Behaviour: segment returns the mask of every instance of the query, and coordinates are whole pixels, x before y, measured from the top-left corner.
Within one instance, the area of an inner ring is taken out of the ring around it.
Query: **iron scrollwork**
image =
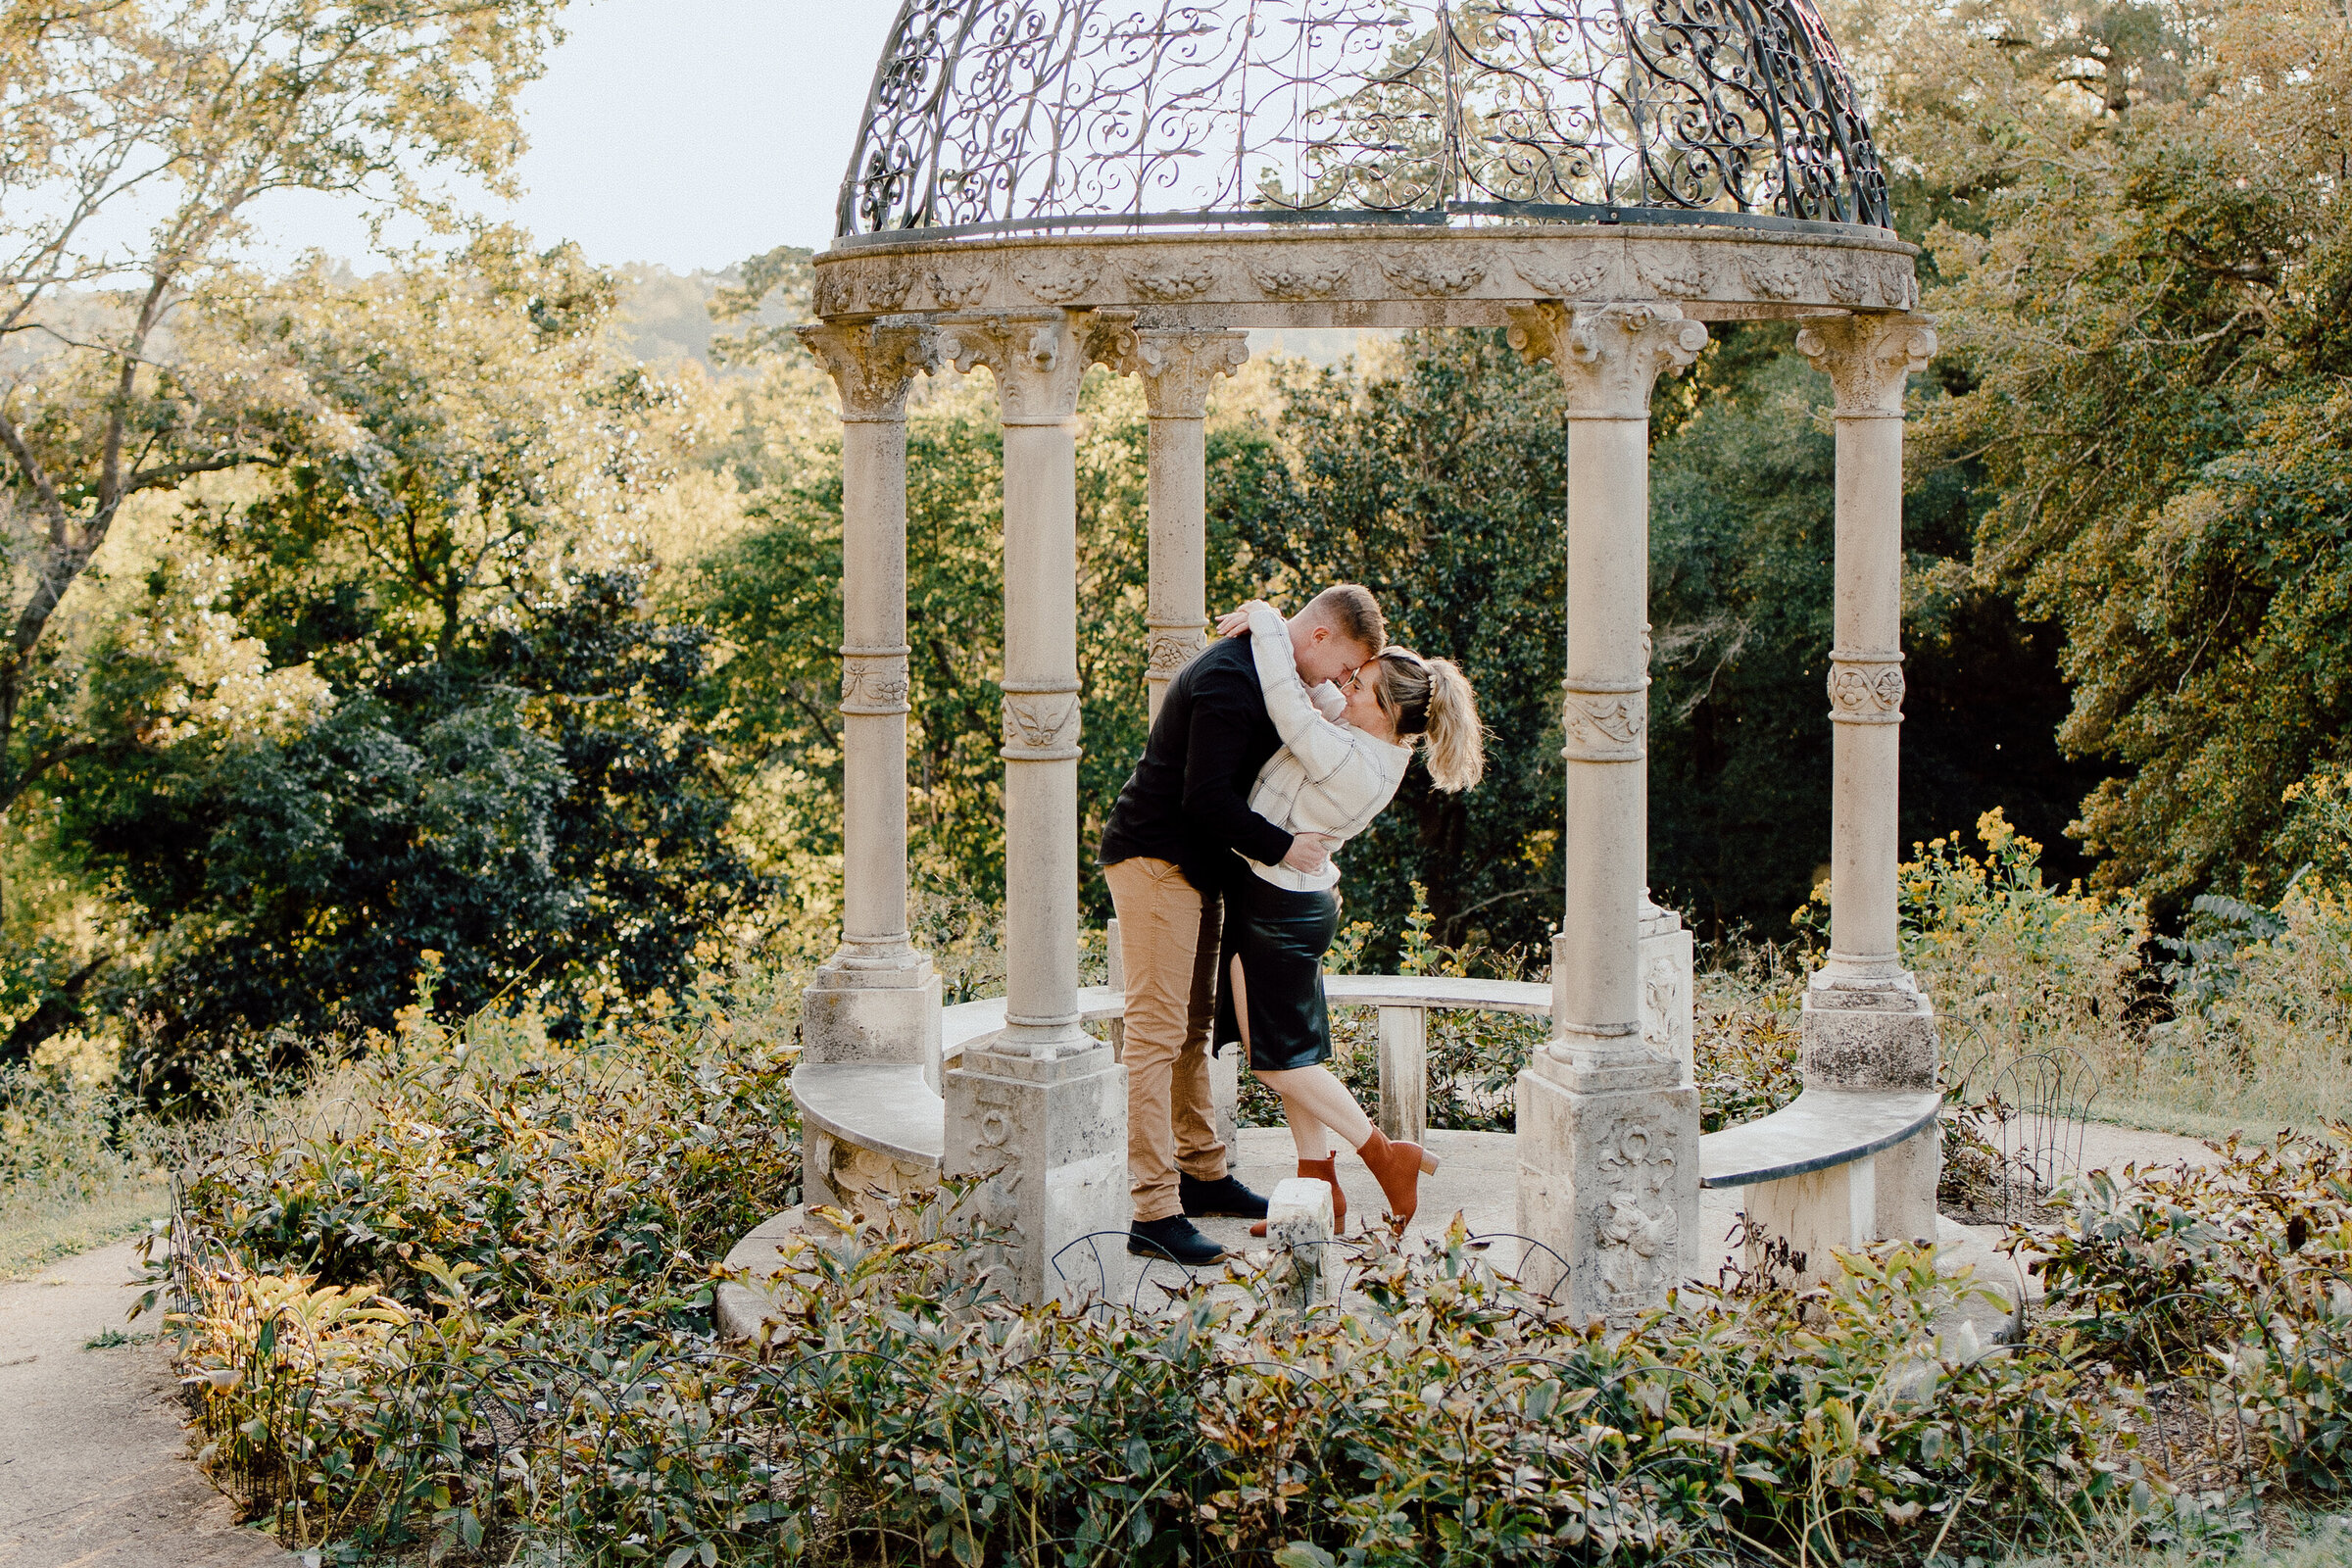
[[[1656,209],[1888,226],[1886,183],[1853,84],[1813,0],[906,0],[879,67],[837,218],[843,237],[912,230],[980,232],[1156,222],[1403,220],[1442,222],[1460,216],[1581,216],[1597,211]]]

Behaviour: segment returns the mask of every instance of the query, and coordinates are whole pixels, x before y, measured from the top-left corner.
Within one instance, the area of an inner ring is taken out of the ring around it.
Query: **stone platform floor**
[[[1442,1163],[1437,1176],[1423,1179],[1421,1206],[1406,1239],[1442,1236],[1458,1212],[1472,1235],[1494,1237],[1486,1255],[1534,1286],[1548,1287],[1546,1258],[1528,1266],[1515,1240],[1517,1173],[1514,1135],[1438,1130],[1425,1140]],[[1166,1298],[1159,1286],[1181,1289],[1195,1272],[1169,1262],[1133,1259],[1124,1252],[1123,1236],[1107,1236],[1066,1251],[1060,1265],[1071,1278],[1103,1298],[1148,1305]],[[2069,1130],[2063,1143],[2069,1167],[2120,1168],[2127,1163],[2205,1162],[2215,1156],[2196,1139],[2088,1123]],[[2002,1227],[1962,1225],[1946,1218],[1937,1238],[1946,1268],[1970,1267],[1976,1280],[2001,1293],[2013,1306],[2020,1289],[2036,1295],[2010,1256],[1999,1250]],[[1286,1130],[1242,1129],[1233,1154],[1236,1175],[1262,1194],[1295,1173],[1296,1152]],[[1743,1261],[1735,1241],[1742,1198],[1740,1189],[1701,1191],[1701,1223],[1709,1256],[1719,1259],[1702,1277]],[[1380,1191],[1360,1163],[1344,1154],[1339,1171],[1350,1204],[1350,1231],[1379,1216]],[[772,1265],[779,1236],[798,1225],[797,1209],[753,1233],[727,1259],[732,1266]],[[1200,1220],[1200,1229],[1244,1259],[1265,1254],[1266,1243],[1250,1239],[1245,1220]],[[746,1336],[755,1327],[762,1303],[740,1288],[722,1291],[721,1317],[731,1335]],[[2008,1313],[1988,1303],[1969,1314],[1984,1335],[1999,1332]]]

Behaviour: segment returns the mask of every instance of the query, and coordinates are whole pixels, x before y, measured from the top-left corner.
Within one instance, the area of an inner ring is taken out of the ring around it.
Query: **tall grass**
[[[140,1143],[141,1126],[108,1086],[47,1063],[0,1069],[0,1281],[24,1278],[53,1261],[139,1232],[169,1209],[170,1189],[151,1152]]]

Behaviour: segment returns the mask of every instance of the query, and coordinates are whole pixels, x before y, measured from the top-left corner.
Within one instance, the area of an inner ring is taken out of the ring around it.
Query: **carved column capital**
[[[1900,417],[1907,377],[1925,368],[1938,347],[1931,317],[1906,314],[1856,315],[1814,321],[1799,332],[1796,347],[1833,380],[1838,417]]]
[[[938,329],[941,357],[964,374],[980,364],[988,367],[996,377],[1004,425],[1060,424],[1075,416],[1080,383],[1094,357],[1090,340],[1096,322],[1093,312],[1057,311],[949,318]]]
[[[1202,419],[1207,396],[1214,379],[1235,373],[1250,356],[1245,331],[1176,328],[1126,329],[1115,356],[1105,356],[1103,362],[1118,373],[1139,375],[1143,380],[1149,416],[1156,418]]]
[[[825,323],[803,325],[797,334],[837,385],[844,422],[903,422],[912,376],[935,369],[940,362],[938,346],[931,333],[918,326]]]
[[[1705,346],[1708,334],[1702,322],[1684,318],[1678,306],[1653,303],[1616,303],[1571,310],[1553,302],[1512,309],[1509,341],[1530,363],[1551,362],[1568,389],[1570,419],[1646,419],[1653,383],[1660,373],[1688,368]]]

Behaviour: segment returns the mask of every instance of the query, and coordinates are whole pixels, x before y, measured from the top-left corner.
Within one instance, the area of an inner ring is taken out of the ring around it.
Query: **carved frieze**
[[[1597,1163],[1602,1180],[1602,1200],[1593,1216],[1592,1258],[1595,1304],[1611,1327],[1627,1325],[1659,1303],[1676,1280],[1681,1231],[1672,1193],[1677,1162],[1671,1131],[1664,1124],[1634,1117],[1619,1126],[1608,1153]]]
[[[1157,263],[1126,270],[1125,276],[1130,288],[1139,299],[1156,303],[1184,303],[1200,299],[1210,293],[1219,280],[1220,270],[1210,260],[1202,259]]]
[[[1813,269],[1808,258],[1803,252],[1788,247],[1749,246],[1740,250],[1739,257],[1740,270],[1750,290],[1761,298],[1776,301],[1792,301],[1805,294],[1812,280]]]
[[[1029,689],[1007,688],[1003,705],[1003,747],[1000,755],[1006,760],[1023,762],[1072,760],[1079,757],[1080,710],[1079,694],[1074,688]]]
[[[1148,643],[1147,679],[1169,679],[1181,670],[1207,646],[1207,636],[1200,627],[1188,628],[1157,628],[1152,634]]]
[[[813,309],[819,318],[892,313],[904,307],[917,277],[913,266],[896,260],[857,269],[835,269],[819,271],[814,290]]]
[[[1601,762],[1639,761],[1645,757],[1647,707],[1646,682],[1631,690],[1568,686],[1563,706],[1564,757],[1573,761]]]
[[[1422,298],[1450,298],[1467,294],[1483,280],[1488,270],[1485,261],[1475,253],[1465,254],[1423,245],[1400,251],[1381,254],[1378,259],[1379,270],[1392,285],[1407,295]]]
[[[1900,723],[1906,687],[1899,653],[1865,655],[1834,650],[1828,683],[1833,721],[1869,724]]]
[[[1651,291],[1670,298],[1699,299],[1708,296],[1709,272],[1703,254],[1704,247],[1688,242],[1662,244],[1652,241],[1631,247],[1635,270],[1642,285]]]
[[[1253,263],[1247,269],[1254,285],[1270,299],[1297,301],[1328,299],[1339,293],[1349,280],[1353,268],[1346,258],[1312,258],[1297,257]]]
[[[966,309],[978,303],[986,294],[990,281],[990,273],[975,268],[941,267],[930,270],[927,279],[932,295],[940,308],[951,310]]]
[[[1081,299],[1094,287],[1100,269],[1095,259],[1082,253],[1047,256],[1029,264],[1015,266],[1014,276],[1035,299],[1051,305],[1065,305]]]
[[[1218,305],[1289,304],[1282,325],[1400,325],[1432,319],[1429,305],[1547,299],[1575,302],[1647,298],[1746,304],[1789,311],[1826,304],[1860,310],[1909,309],[1917,297],[1909,250],[1836,238],[1628,225],[1609,231],[1566,229],[1532,234],[1500,230],[1395,234],[1148,236],[1115,244],[1069,236],[1042,236],[978,245],[876,247],[827,255],[816,264],[815,308],[824,318],[1022,305],[1115,306],[1207,311]],[[1462,325],[1493,319],[1471,307],[1460,313]],[[1384,318],[1362,307],[1398,306]]]
[[[844,660],[841,711],[849,715],[885,715],[908,712],[910,682],[907,660],[910,650],[904,646],[878,648],[846,646],[842,650]]]
[[[1513,265],[1520,277],[1542,297],[1571,302],[1606,296],[1605,286],[1615,269],[1611,256],[1594,250],[1580,255],[1547,253],[1540,256],[1520,256]]]
[[[1683,1000],[1680,966],[1672,959],[1662,956],[1650,958],[1643,972],[1642,1039],[1654,1053],[1670,1053],[1675,1047],[1674,1020],[1678,1014],[1687,1015],[1689,1010]]]

